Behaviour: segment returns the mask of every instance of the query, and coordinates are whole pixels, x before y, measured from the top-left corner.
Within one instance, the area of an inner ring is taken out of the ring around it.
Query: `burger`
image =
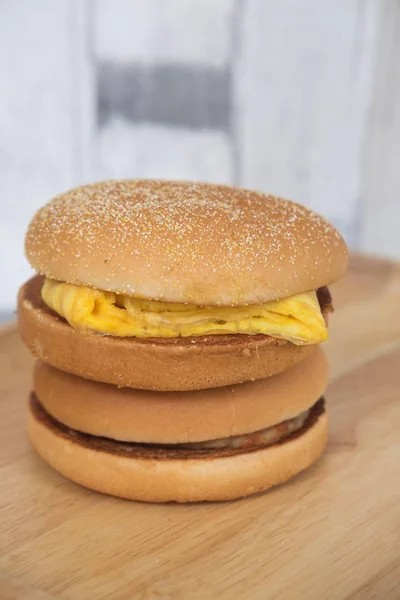
[[[327,438],[327,416],[323,395],[328,379],[328,365],[319,344],[328,338],[327,321],[333,306],[328,286],[344,274],[347,266],[347,248],[341,236],[325,219],[302,206],[280,198],[238,188],[201,183],[139,180],[102,182],[77,188],[53,199],[35,214],[26,235],[26,255],[37,274],[19,290],[18,315],[21,337],[37,359],[34,371],[34,386],[29,405],[29,435],[34,447],[49,464],[76,482],[102,492],[144,501],[188,501],[233,499],[262,490],[282,482],[312,464],[322,452]]]

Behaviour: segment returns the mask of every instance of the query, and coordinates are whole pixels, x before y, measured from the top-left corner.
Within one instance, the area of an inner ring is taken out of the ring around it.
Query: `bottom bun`
[[[178,448],[116,442],[80,433],[66,427],[51,418],[32,394],[30,403],[28,433],[32,444],[41,457],[59,472],[75,482],[96,491],[128,499],[151,502],[187,502],[232,500],[259,492],[286,481],[315,462],[321,454],[326,444],[328,429],[328,419],[323,400],[318,401],[311,410],[309,416],[302,429],[272,446],[255,448],[251,450],[235,449],[206,450],[200,451]]]

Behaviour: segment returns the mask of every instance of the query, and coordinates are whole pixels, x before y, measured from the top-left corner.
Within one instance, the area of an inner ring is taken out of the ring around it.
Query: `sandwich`
[[[186,501],[234,499],[278,484],[312,464],[322,452],[327,437],[327,415],[323,395],[328,379],[327,363],[319,344],[328,338],[327,319],[333,308],[328,286],[344,274],[347,266],[347,248],[340,234],[322,216],[288,200],[238,188],[201,183],[138,180],[102,182],[77,188],[55,198],[36,213],[28,229],[25,246],[26,255],[37,274],[19,290],[18,315],[21,337],[37,359],[29,407],[29,434],[34,447],[53,467],[80,484],[117,496],[150,501]]]

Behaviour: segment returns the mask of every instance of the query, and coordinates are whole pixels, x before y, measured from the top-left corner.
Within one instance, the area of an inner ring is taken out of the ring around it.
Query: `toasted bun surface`
[[[179,303],[186,302],[202,305],[233,305],[256,304],[290,296],[330,284],[345,273],[347,265],[347,249],[342,237],[325,219],[302,206],[273,196],[238,188],[200,183],[139,180],[135,181],[108,181],[76,188],[57,197],[37,212],[31,223],[26,236],[26,255],[32,266],[40,273],[55,279],[121,293]]]
[[[311,356],[288,371],[267,379],[241,385],[191,392],[149,392],[117,387],[88,380],[64,373],[37,360],[34,371],[34,390],[41,404],[49,414],[68,427],[90,434],[123,441],[132,441],[141,443],[168,444],[195,442],[229,437],[254,432],[293,418],[311,407],[323,394],[328,384],[328,364],[323,351],[317,346]]]
[[[129,444],[124,447],[116,442],[74,432],[58,423],[47,414],[37,401],[33,399],[30,404],[28,431],[31,442],[39,454],[55,469],[75,482],[97,491],[129,499],[152,502],[183,502],[229,500],[249,495],[281,483],[308,467],[317,460],[326,445],[328,421],[322,402],[317,403],[303,429],[276,445],[251,451],[229,450],[199,452]]]
[[[314,345],[295,346],[289,342],[263,335],[223,335],[192,338],[145,339],[104,336],[94,333],[82,333],[75,330],[65,321],[48,308],[41,299],[40,293],[43,277],[34,277],[21,288],[18,299],[18,320],[21,337],[33,354],[38,358],[60,370],[93,380],[125,387],[162,391],[182,391],[218,387],[265,378],[288,369],[312,354],[315,349]]]

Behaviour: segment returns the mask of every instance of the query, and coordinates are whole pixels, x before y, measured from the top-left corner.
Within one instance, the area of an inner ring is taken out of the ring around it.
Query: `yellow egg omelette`
[[[199,306],[188,304],[181,304],[142,299],[49,279],[45,279],[42,291],[43,302],[66,320],[71,326],[80,331],[90,331],[113,336],[145,338],[164,338],[232,334],[263,334],[286,340],[298,345],[319,343],[327,339],[328,333],[315,291],[300,294],[284,299],[259,305],[251,305],[240,307]]]

